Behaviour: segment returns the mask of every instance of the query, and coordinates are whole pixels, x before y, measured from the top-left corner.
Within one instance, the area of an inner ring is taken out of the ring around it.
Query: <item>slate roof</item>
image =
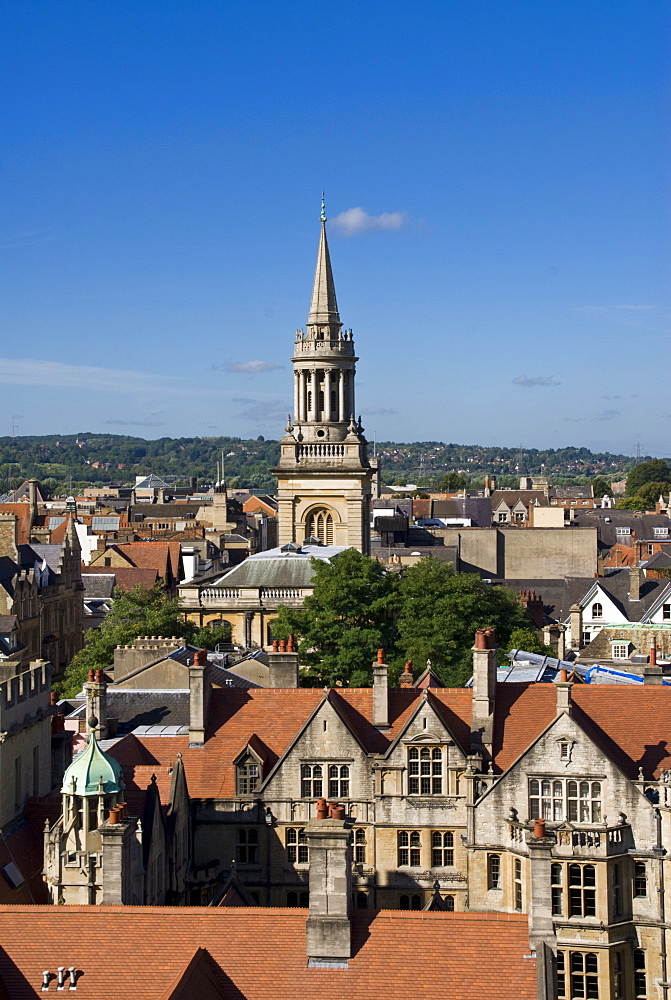
[[[550,579],[506,580],[497,581],[513,591],[534,590],[543,602],[546,617],[551,621],[567,621],[571,604],[581,602],[596,583],[610,596],[613,601],[627,617],[629,621],[641,621],[647,614],[668,581],[645,578],[641,580],[640,599],[636,601],[629,601],[630,580],[628,567],[614,571],[603,577]]]
[[[643,563],[643,568],[658,571],[662,569],[667,569],[671,568],[671,552],[660,550],[652,555],[647,561]]]
[[[305,951],[306,910],[296,908],[236,907],[64,906],[17,907],[0,907],[0,934],[4,945],[0,957],[0,977],[11,1000],[32,1000],[41,987],[43,970],[72,966],[81,971],[78,986],[89,1000],[109,1000],[110,993],[139,1000],[186,1000],[197,995],[202,1000],[275,1000],[280,998],[328,996],[338,1000],[375,1000],[420,997],[424,1000],[478,1000],[486,995],[502,1000],[537,1000],[536,961],[530,956],[527,914],[405,911],[355,911],[352,920],[353,955],[346,970],[308,967]]]
[[[136,490],[141,489],[155,489],[168,488],[168,484],[164,480],[153,474],[151,474],[140,482],[135,484],[136,485],[132,488]]]
[[[108,718],[119,720],[118,733],[130,733],[139,726],[189,726],[189,690],[173,690],[169,691],[143,690],[120,688],[110,685],[107,690]]]
[[[11,632],[16,627],[18,620],[18,616],[14,615],[0,615],[0,633],[5,634]]]
[[[137,585],[149,589],[155,584],[158,578],[158,571],[154,569],[142,569],[134,567],[110,567],[95,565],[95,566],[81,566],[82,580],[84,581],[91,576],[97,575],[106,576],[113,575],[117,586],[124,591],[130,591]]]
[[[549,497],[552,499],[589,499],[593,498],[593,489],[591,485],[578,485],[574,486],[565,486],[551,487],[549,490]]]
[[[580,527],[597,527],[599,540],[602,547],[611,547],[617,542],[631,537],[638,541],[662,541],[665,539],[654,536],[654,526],[661,526],[671,527],[671,521],[667,515],[661,514],[647,514],[637,515],[630,511],[611,508],[577,511],[573,522]],[[636,535],[626,536],[617,533],[617,526],[627,527]]]
[[[0,904],[48,903],[48,891],[42,877],[43,865],[43,832],[46,818],[52,823],[60,815],[62,806],[60,794],[57,792],[45,797],[28,799],[24,820],[14,828],[12,833],[0,837]],[[25,881],[17,888],[13,888],[1,870],[13,861]]]
[[[83,592],[83,596],[84,600],[112,598],[116,582],[114,574],[106,573],[98,574],[82,574]]]
[[[312,556],[323,559],[333,558],[343,551],[345,547],[337,546],[309,546],[303,546],[301,552],[282,552],[278,547],[249,557],[215,581],[208,583],[207,587],[279,587],[302,588],[311,586],[314,575],[310,560]]]

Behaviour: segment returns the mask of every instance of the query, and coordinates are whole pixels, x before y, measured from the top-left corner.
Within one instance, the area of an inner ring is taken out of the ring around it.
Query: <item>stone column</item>
[[[330,423],[333,419],[331,401],[331,381],[332,369],[324,369],[324,400],[325,404],[324,411],[324,419]]]
[[[300,419],[300,371],[294,371],[294,422],[298,422]]]
[[[305,828],[310,855],[309,886],[309,911],[306,932],[308,963],[314,966],[346,963],[351,956],[352,862],[351,831],[343,819],[314,819]]]
[[[317,370],[313,368],[310,372],[310,379],[311,405],[308,412],[308,420],[315,421],[318,419],[318,389]]]
[[[342,369],[338,373],[338,420],[341,422],[347,420],[347,415],[345,411],[345,396],[344,373]]]

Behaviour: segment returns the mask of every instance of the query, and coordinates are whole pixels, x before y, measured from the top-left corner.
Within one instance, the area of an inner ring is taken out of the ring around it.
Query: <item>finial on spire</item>
[[[320,218],[322,222],[325,222],[327,218],[326,216],[324,192],[322,192],[321,211]]]

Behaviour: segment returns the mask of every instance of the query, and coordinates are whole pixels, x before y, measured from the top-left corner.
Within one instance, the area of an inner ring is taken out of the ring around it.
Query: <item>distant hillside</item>
[[[129,485],[135,481],[135,476],[152,472],[158,475],[182,477],[196,476],[201,483],[211,483],[216,475],[216,463],[223,449],[227,482],[231,485],[255,489],[274,489],[274,479],[269,471],[279,459],[279,442],[262,439],[248,440],[232,437],[203,437],[149,440],[122,435],[83,433],[76,435],[50,435],[0,438],[0,493],[31,477],[38,478],[57,493],[91,484]],[[529,450],[425,442],[407,443],[382,442],[377,445],[377,453],[383,463],[384,482],[413,482],[419,485],[438,486],[447,472],[456,471],[465,474],[473,485],[480,485],[486,473],[498,475],[500,485],[514,485],[521,474],[547,475],[554,484],[584,481],[602,474],[611,480],[619,480],[634,463],[631,457],[606,453],[595,454],[584,448]]]

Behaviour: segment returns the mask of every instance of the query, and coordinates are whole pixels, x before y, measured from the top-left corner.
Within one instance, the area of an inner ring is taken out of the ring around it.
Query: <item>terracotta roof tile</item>
[[[17,517],[17,544],[29,544],[30,540],[30,505],[26,502],[21,503],[12,503],[0,504],[0,513],[5,514],[14,513]]]
[[[108,1000],[110,993],[142,1000],[159,1000],[190,996],[275,1000],[279,997],[313,997],[326,991],[334,1000],[388,1000],[389,996],[427,1000],[480,1000],[484,994],[502,1000],[536,1000],[536,961],[529,957],[527,916],[514,914],[392,911],[357,913],[353,919],[353,955],[347,970],[308,968],[305,951],[306,910],[257,908],[41,907],[0,907],[0,976],[13,1000],[32,1000],[41,987],[42,970],[73,965],[79,970],[78,987],[88,1000]],[[212,962],[196,952],[200,948],[208,952]]]

